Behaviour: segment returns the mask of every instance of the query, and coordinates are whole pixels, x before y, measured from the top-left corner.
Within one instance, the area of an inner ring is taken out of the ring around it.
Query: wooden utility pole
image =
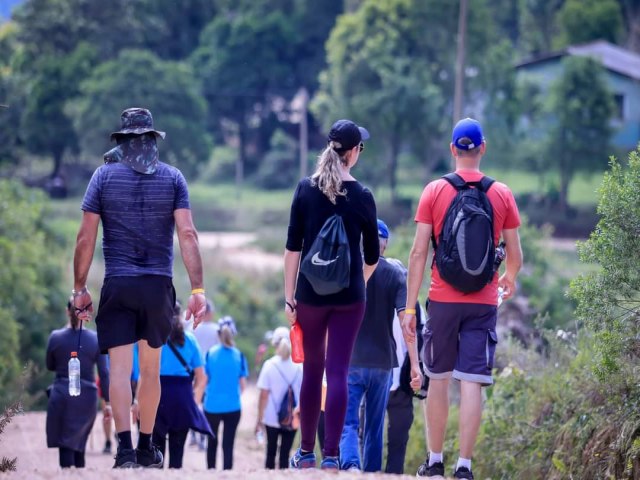
[[[458,27],[457,52],[455,74],[455,87],[453,113],[453,124],[457,123],[462,117],[463,92],[464,86],[465,60],[466,39],[467,21],[467,10],[468,0],[460,0],[460,6]]]
[[[304,178],[307,176],[308,164],[308,108],[309,96],[306,88],[302,87],[300,94],[301,98],[299,134],[300,154],[299,160],[300,172],[300,178]]]

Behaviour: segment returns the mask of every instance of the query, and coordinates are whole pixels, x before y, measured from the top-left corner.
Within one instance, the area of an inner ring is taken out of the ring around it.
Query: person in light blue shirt
[[[197,341],[193,334],[184,330],[180,317],[180,305],[176,302],[171,334],[161,351],[160,368],[161,396],[153,432],[153,443],[164,456],[168,435],[169,456],[169,468],[181,468],[186,440],[189,428],[207,435],[212,434],[207,420],[195,401],[201,398],[206,382],[201,351]]]
[[[222,444],[223,456],[223,470],[230,470],[233,466],[233,451],[236,431],[241,415],[241,405],[240,396],[246,385],[246,379],[248,375],[248,368],[245,356],[235,347],[234,338],[237,332],[233,319],[227,316],[222,318],[219,323],[220,344],[213,347],[207,352],[205,360],[205,372],[208,379],[206,389],[204,405],[204,411],[214,436],[208,443],[207,452],[207,467],[211,469],[216,468],[217,438],[218,427],[222,421],[224,427]]]

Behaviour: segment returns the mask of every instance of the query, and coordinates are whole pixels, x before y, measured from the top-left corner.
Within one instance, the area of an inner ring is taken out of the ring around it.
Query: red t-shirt
[[[456,189],[443,179],[438,179],[428,184],[422,193],[415,218],[416,222],[432,225],[436,240],[438,240],[442,229],[446,213],[452,201],[456,195]],[[455,303],[472,303],[497,305],[497,289],[498,275],[496,274],[493,281],[480,291],[466,294],[459,291],[440,278],[435,262],[432,271],[429,299],[440,302]],[[494,243],[498,244],[502,230],[518,228],[521,223],[518,209],[512,191],[504,184],[496,181],[488,191],[487,196],[493,208],[494,220]],[[455,170],[466,182],[478,182],[483,176],[482,172],[470,170]]]

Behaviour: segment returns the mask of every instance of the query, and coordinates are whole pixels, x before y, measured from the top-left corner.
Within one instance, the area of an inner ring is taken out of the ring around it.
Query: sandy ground
[[[253,245],[258,236],[254,233],[230,232],[199,232],[199,242],[203,251],[210,251],[214,253],[218,253],[225,263],[238,269],[251,271],[266,272],[276,272],[283,268],[283,259],[281,254],[267,253]]]
[[[268,471],[264,469],[264,447],[258,445],[253,434],[257,401],[257,390],[251,385],[242,396],[243,412],[236,439],[234,457],[234,471],[206,471],[205,452],[199,450],[194,446],[185,446],[184,468],[180,470],[112,470],[113,456],[102,454],[104,439],[100,413],[87,445],[86,459],[87,469],[71,469],[63,471],[58,467],[58,450],[46,448],[45,425],[46,412],[29,412],[14,419],[0,439],[0,457],[18,457],[18,472],[0,474],[0,479],[13,479],[46,480],[61,478],[113,479],[132,478],[157,479],[216,479],[270,480],[282,478],[307,478],[312,479],[335,478],[336,473],[325,473],[319,470],[307,471]],[[377,479],[412,478],[408,476],[391,476],[379,474],[362,474],[339,472],[339,477],[344,479],[355,478]],[[221,451],[218,451],[218,462],[221,462]],[[297,438],[294,446],[298,444]]]

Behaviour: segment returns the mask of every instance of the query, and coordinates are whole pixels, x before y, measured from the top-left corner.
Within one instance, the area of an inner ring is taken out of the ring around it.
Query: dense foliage
[[[598,265],[597,270],[581,275],[572,282],[571,295],[575,300],[581,327],[571,333],[564,330],[547,331],[547,355],[543,356],[515,345],[500,349],[501,363],[508,365],[498,376],[495,386],[489,388],[485,416],[476,455],[478,471],[496,478],[598,479],[602,478],[635,479],[640,476],[640,352],[640,281],[636,260],[640,254],[640,152],[631,152],[626,169],[614,159],[600,189],[599,212],[601,219],[596,230],[580,248],[582,261]]]
[[[249,182],[269,188],[291,185],[297,177],[298,138],[301,115],[308,115],[311,158],[324,144],[324,129],[337,118],[350,116],[368,126],[374,135],[359,174],[374,185],[389,184],[392,202],[399,199],[398,186],[404,178],[425,178],[435,168],[448,166],[449,156],[446,139],[452,119],[459,2],[436,0],[345,1],[261,0],[187,0],[177,3],[166,0],[113,1],[107,10],[98,0],[24,0],[0,30],[0,100],[13,108],[0,116],[2,175],[31,176],[28,183],[36,183],[30,167],[33,157],[53,160],[49,176],[63,176],[71,186],[84,183],[72,177],[87,176],[108,144],[107,139],[125,105],[149,106],[169,135],[160,152],[172,163],[183,166],[188,177],[194,178],[205,171],[217,181]],[[640,19],[636,2],[625,0],[588,1],[560,0],[477,0],[467,13],[463,114],[484,118],[491,150],[500,164],[541,171],[557,151],[558,140],[544,127],[553,123],[539,112],[548,94],[518,81],[513,64],[532,55],[544,55],[569,44],[604,39],[634,48]],[[579,81],[573,91],[588,111],[597,92]],[[211,152],[232,152],[223,168],[206,168],[207,163],[221,165]],[[573,175],[565,168],[558,187],[562,198]],[[591,151],[580,162],[590,168],[598,162],[599,152]],[[559,96],[552,114],[561,115],[562,100]],[[600,125],[608,120],[606,109],[596,116]],[[306,94],[312,99],[311,114],[304,107]],[[556,148],[550,154],[540,146],[549,144]],[[293,172],[277,179],[276,171]]]
[[[22,394],[22,382],[17,381],[23,367],[28,366],[26,375],[32,378],[28,389],[30,393],[42,393],[47,377],[44,368],[45,349],[48,335],[53,328],[63,325],[66,298],[63,292],[62,272],[64,267],[60,253],[65,246],[62,239],[53,234],[47,220],[48,214],[42,193],[34,190],[29,190],[5,180],[0,182],[0,260],[2,264],[0,271],[0,328],[0,346],[2,353],[0,357],[0,405],[18,397]]]

